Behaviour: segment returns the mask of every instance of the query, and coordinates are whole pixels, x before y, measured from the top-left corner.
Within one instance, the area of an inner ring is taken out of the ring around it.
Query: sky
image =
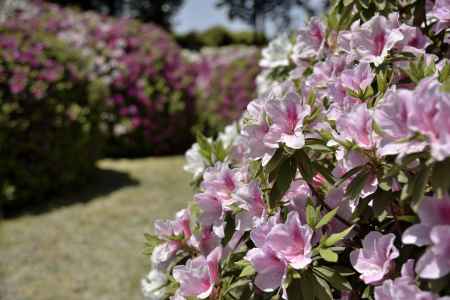
[[[215,25],[223,25],[232,30],[243,30],[250,29],[245,23],[238,21],[231,21],[227,19],[226,11],[215,6],[216,0],[185,0],[184,4],[174,19],[175,30],[182,33],[193,30],[200,31]]]
[[[230,21],[227,16],[226,10],[217,8],[215,4],[217,0],[186,0],[183,6],[175,17],[174,22],[175,31],[182,33],[193,30],[201,31],[215,25],[222,25],[232,30],[238,31],[241,30],[252,30],[249,26],[244,23],[237,20]],[[301,25],[303,21],[302,13],[297,9],[294,13],[298,18],[294,22],[294,28]],[[274,31],[274,25],[269,23],[267,29],[269,35],[272,35]],[[320,2],[320,0],[310,0],[314,2]]]

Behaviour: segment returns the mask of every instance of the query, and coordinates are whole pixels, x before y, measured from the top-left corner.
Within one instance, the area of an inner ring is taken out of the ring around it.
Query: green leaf
[[[162,242],[157,236],[152,234],[144,233],[145,240],[144,254],[147,255],[151,255],[153,251],[154,248]]]
[[[434,191],[437,195],[438,198],[442,198],[448,191],[450,187],[450,157],[445,160],[440,162],[436,162],[433,167],[433,171],[431,177],[431,183]]]
[[[378,91],[382,94],[386,91],[387,87],[387,81],[385,76],[383,72],[379,72],[376,76],[377,85],[378,89]]]
[[[300,279],[300,290],[303,297],[303,299],[314,299],[315,295],[313,285],[313,279],[309,271],[303,274],[303,275]]]
[[[205,159],[210,163],[212,163],[212,150],[213,150],[211,145],[207,138],[199,131],[198,130],[196,137],[197,142],[200,148],[200,152]]]
[[[322,277],[328,282],[335,288],[340,291],[345,290],[349,291],[352,290],[352,287],[348,281],[335,270],[331,268],[324,266],[320,266],[322,267],[316,267],[312,270]]]
[[[313,163],[315,169],[326,179],[329,183],[334,184],[335,181],[333,175],[332,176],[332,171],[328,170],[327,168],[316,162]]]
[[[325,242],[323,242],[326,247],[330,247],[334,245],[339,241],[343,239],[351,232],[355,225],[352,225],[352,226],[338,233],[332,234],[323,241]]]
[[[313,178],[314,174],[313,165],[312,167],[312,162],[304,150],[299,150],[295,152],[296,158],[297,166],[302,176],[307,182],[311,182]]]
[[[349,178],[354,175],[360,172],[364,167],[365,166],[358,166],[348,171],[340,177],[336,184],[338,186],[342,184],[344,182]]]
[[[372,299],[372,288],[371,286],[367,286],[364,290],[362,295],[362,299]]]
[[[255,270],[252,265],[251,266],[250,264],[245,267],[244,268],[241,272],[239,276],[240,278],[245,277],[253,276],[255,274]]]
[[[417,217],[418,216],[412,215],[404,215],[402,216],[397,216],[397,220],[403,221],[405,222],[412,223],[412,224],[420,221],[419,220]]]
[[[269,199],[269,204],[271,209],[275,208],[285,193],[289,188],[292,181],[295,177],[296,173],[296,168],[294,163],[292,159],[287,159],[289,160],[284,161],[280,167],[278,176],[270,192]]]
[[[287,157],[284,152],[282,147],[278,148],[270,160],[265,167],[265,169],[268,174],[270,173],[279,167],[280,165]]]
[[[344,6],[348,6],[352,4],[354,0],[344,0],[343,2]]]
[[[315,209],[312,205],[308,203],[306,207],[306,214],[307,224],[313,228],[314,228],[317,223],[319,219],[320,209],[319,210]]]
[[[320,256],[325,260],[329,262],[333,262],[334,263],[338,261],[338,256],[335,252],[328,248],[320,248],[319,251]]]
[[[429,281],[429,286],[431,290],[432,291],[437,294],[441,293],[447,286],[448,288],[448,284],[450,281],[450,274],[439,279]]]
[[[292,279],[288,286],[286,290],[288,297],[289,300],[293,299],[294,300],[301,300],[314,299],[314,297],[312,298],[307,298],[303,297],[303,284],[298,277],[297,279]]]
[[[318,277],[315,273],[313,276],[314,280],[313,281],[314,289],[314,293],[317,299],[322,300],[333,300],[333,298],[330,287],[326,281],[319,276]]]
[[[356,199],[358,198],[368,179],[370,174],[368,170],[363,170],[355,177],[352,180],[348,186],[346,190],[345,196],[350,198],[351,199]]]
[[[419,206],[421,201],[423,198],[424,192],[429,178],[431,173],[431,168],[427,166],[423,163],[421,168],[414,178],[414,179],[413,183],[409,186],[411,186],[411,201],[414,206],[417,207]]]
[[[444,82],[448,79],[450,78],[450,65],[447,61],[439,74],[439,81]]]
[[[224,246],[228,244],[228,243],[231,239],[235,231],[236,226],[235,225],[235,220],[233,216],[232,218],[232,215],[228,213],[225,217],[225,227],[224,231],[225,235],[222,241],[222,245]]]
[[[230,291],[234,289],[243,287],[247,286],[250,282],[252,280],[246,279],[240,279],[234,282],[225,290],[224,294],[226,294],[230,292]]]
[[[377,217],[380,222],[382,222],[387,215],[389,209],[388,209],[390,204],[393,200],[393,196],[391,192],[387,192],[382,190],[378,190],[375,194],[376,196],[374,197],[373,204],[373,208],[372,210],[375,217]]]
[[[339,207],[336,207],[336,208],[330,211],[324,215],[320,221],[316,224],[315,228],[318,229],[328,224],[334,217],[339,209]]]

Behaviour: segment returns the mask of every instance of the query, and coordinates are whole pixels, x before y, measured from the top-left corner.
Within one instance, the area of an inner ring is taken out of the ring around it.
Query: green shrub
[[[89,80],[85,70],[86,58],[81,59],[76,52],[59,40],[43,32],[34,32],[21,30],[16,22],[10,22],[0,27],[0,113],[0,199],[6,209],[14,206],[40,201],[52,195],[79,185],[88,180],[100,153],[102,142],[99,127],[102,107],[100,99],[103,91],[102,84]]]
[[[193,50],[198,50],[204,47],[219,47],[233,45],[262,46],[267,45],[267,37],[262,33],[257,33],[246,31],[232,32],[222,26],[214,26],[202,32],[191,31],[184,34],[179,34],[175,37],[179,45],[185,48]]]

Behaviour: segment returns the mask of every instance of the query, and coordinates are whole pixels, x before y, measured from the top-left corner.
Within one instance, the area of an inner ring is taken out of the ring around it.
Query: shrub
[[[180,49],[168,34],[156,26],[125,19],[118,19],[106,17],[93,13],[81,13],[71,9],[65,9],[49,4],[38,4],[28,11],[22,13],[16,20],[29,30],[36,28],[51,32],[83,53],[93,58],[91,66],[91,76],[102,80],[108,86],[109,96],[106,100],[111,109],[106,119],[110,129],[108,155],[139,156],[155,154],[168,154],[181,152],[191,143],[192,139],[189,129],[193,124],[195,119],[194,102],[196,69],[182,58]]]
[[[191,31],[184,34],[177,34],[175,37],[179,45],[185,48],[193,50],[198,50],[205,47],[219,47],[235,45],[258,46],[263,46],[267,44],[267,39],[263,33],[257,33],[245,31],[239,31],[235,32],[227,30],[224,26],[214,26],[202,32]]]
[[[142,282],[143,294],[150,299],[326,299],[449,299],[450,291],[450,117],[450,91],[449,32],[448,1],[358,1],[337,0],[324,20],[313,18],[296,35],[294,44],[286,36],[278,38],[264,50],[262,63],[265,67],[266,92],[250,103],[239,123],[231,126],[215,140],[199,136],[198,141],[187,153],[187,169],[196,175],[194,201],[188,208],[178,212],[173,220],[155,222],[155,235],[147,235],[147,252],[151,254],[152,270]]]
[[[40,201],[46,197],[87,181],[99,156],[102,144],[99,132],[100,114],[103,104],[91,95],[101,93],[102,85],[89,79],[84,60],[66,44],[41,31],[24,31],[10,23],[0,26],[0,103],[0,176],[1,180],[0,191],[0,199],[7,209],[17,205]]]
[[[251,47],[244,47],[239,47],[206,48],[202,50],[198,64],[199,68],[199,73],[197,82],[199,93],[197,108],[199,115],[199,125],[207,132],[212,135],[223,129],[225,125],[240,118],[250,100],[256,97],[256,86],[255,79],[260,70],[258,63],[259,57],[259,49]]]

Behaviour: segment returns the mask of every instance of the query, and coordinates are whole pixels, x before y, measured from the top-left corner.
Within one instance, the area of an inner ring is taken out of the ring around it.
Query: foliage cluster
[[[143,294],[149,299],[283,299],[314,300],[351,299],[400,300],[415,299],[450,300],[450,168],[450,75],[449,48],[450,20],[448,0],[425,1],[337,0],[323,19],[313,18],[291,38],[285,35],[277,37],[262,53],[261,65],[264,69],[258,82],[261,96],[249,103],[241,119],[228,127],[215,139],[198,136],[197,142],[186,154],[186,169],[194,174],[193,185],[196,193],[188,208],[178,212],[174,219],[154,222],[154,234],[146,235],[147,251],[151,256],[151,271],[142,281]]]

